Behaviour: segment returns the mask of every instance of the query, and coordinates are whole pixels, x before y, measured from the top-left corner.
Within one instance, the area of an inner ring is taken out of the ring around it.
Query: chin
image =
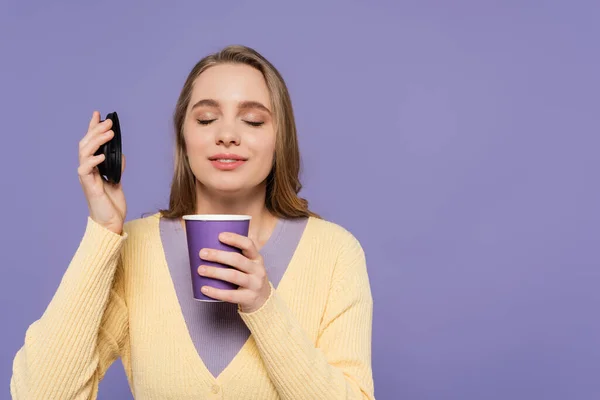
[[[248,185],[252,183],[248,181],[248,180],[238,176],[214,176],[207,179],[200,181],[205,188],[210,191],[228,195],[242,193],[246,192],[252,189],[254,185]]]

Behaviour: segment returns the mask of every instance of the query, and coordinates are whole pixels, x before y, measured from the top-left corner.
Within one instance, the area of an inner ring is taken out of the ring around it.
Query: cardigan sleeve
[[[128,329],[127,309],[123,297],[122,267],[120,261],[120,250],[127,234],[118,235],[104,228],[88,217],[87,227],[79,246],[66,271],[57,290],[41,318],[31,324],[26,332],[23,346],[18,351],[14,359],[10,387],[12,399],[96,399],[98,385],[110,365],[118,358],[126,340]]]
[[[251,313],[239,313],[253,334],[262,359],[281,399],[299,400],[304,399],[374,399],[374,388],[371,363],[371,348],[373,303],[364,252],[357,240],[353,239],[348,243],[338,257],[333,276],[325,312],[316,344],[309,337],[275,289],[271,286],[271,295],[261,308]]]

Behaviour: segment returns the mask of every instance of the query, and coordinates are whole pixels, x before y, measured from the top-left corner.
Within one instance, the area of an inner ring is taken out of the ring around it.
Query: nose
[[[231,145],[236,145],[236,146],[240,144],[240,138],[234,127],[230,124],[226,124],[218,130],[216,137],[216,143],[217,145],[221,144],[227,147]]]

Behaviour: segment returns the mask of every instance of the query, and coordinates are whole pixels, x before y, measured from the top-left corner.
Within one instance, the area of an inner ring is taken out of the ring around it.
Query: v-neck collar
[[[214,376],[197,350],[191,335],[180,301],[177,289],[173,286],[173,294],[180,310],[180,321],[184,324],[189,340],[186,340],[185,346],[189,346],[193,349],[194,355],[189,355],[199,366],[201,375],[205,377],[210,377],[211,382],[223,384],[227,381],[241,368],[250,360],[260,356],[254,342],[251,332],[238,351],[224,368],[219,372],[217,376]],[[283,219],[278,219],[273,231],[265,244],[259,251],[264,256],[273,252],[278,249],[278,244],[284,235],[288,221]],[[163,223],[170,224],[174,224],[175,238],[178,243],[186,243],[187,239],[185,235],[185,231],[178,220],[172,220],[164,219]],[[281,277],[279,283],[283,278],[285,272],[292,263],[294,255],[304,236],[304,228]],[[166,257],[166,269],[173,285],[175,284],[172,278],[169,261]],[[163,218],[159,215],[159,227]],[[161,243],[164,253],[164,245],[161,239]],[[180,249],[181,252],[186,249]]]

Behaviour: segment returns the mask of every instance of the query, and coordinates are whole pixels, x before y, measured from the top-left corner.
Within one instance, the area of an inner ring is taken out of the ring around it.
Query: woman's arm
[[[26,332],[24,344],[17,353],[13,363],[13,373],[10,385],[12,399],[62,399],[96,399],[98,385],[108,368],[119,356],[126,340],[128,329],[127,309],[123,300],[122,267],[120,263],[120,249],[128,234],[118,235],[100,226],[88,217],[87,227],[81,242],[54,296],[41,318],[33,323]]]
[[[372,311],[373,305],[364,252],[357,240],[352,237],[344,247],[336,264],[325,313],[317,340],[316,347],[274,288],[271,288],[271,296],[260,309],[252,313],[239,313],[253,334],[264,363],[281,398],[293,400],[308,399],[374,399],[374,389],[371,362]]]

